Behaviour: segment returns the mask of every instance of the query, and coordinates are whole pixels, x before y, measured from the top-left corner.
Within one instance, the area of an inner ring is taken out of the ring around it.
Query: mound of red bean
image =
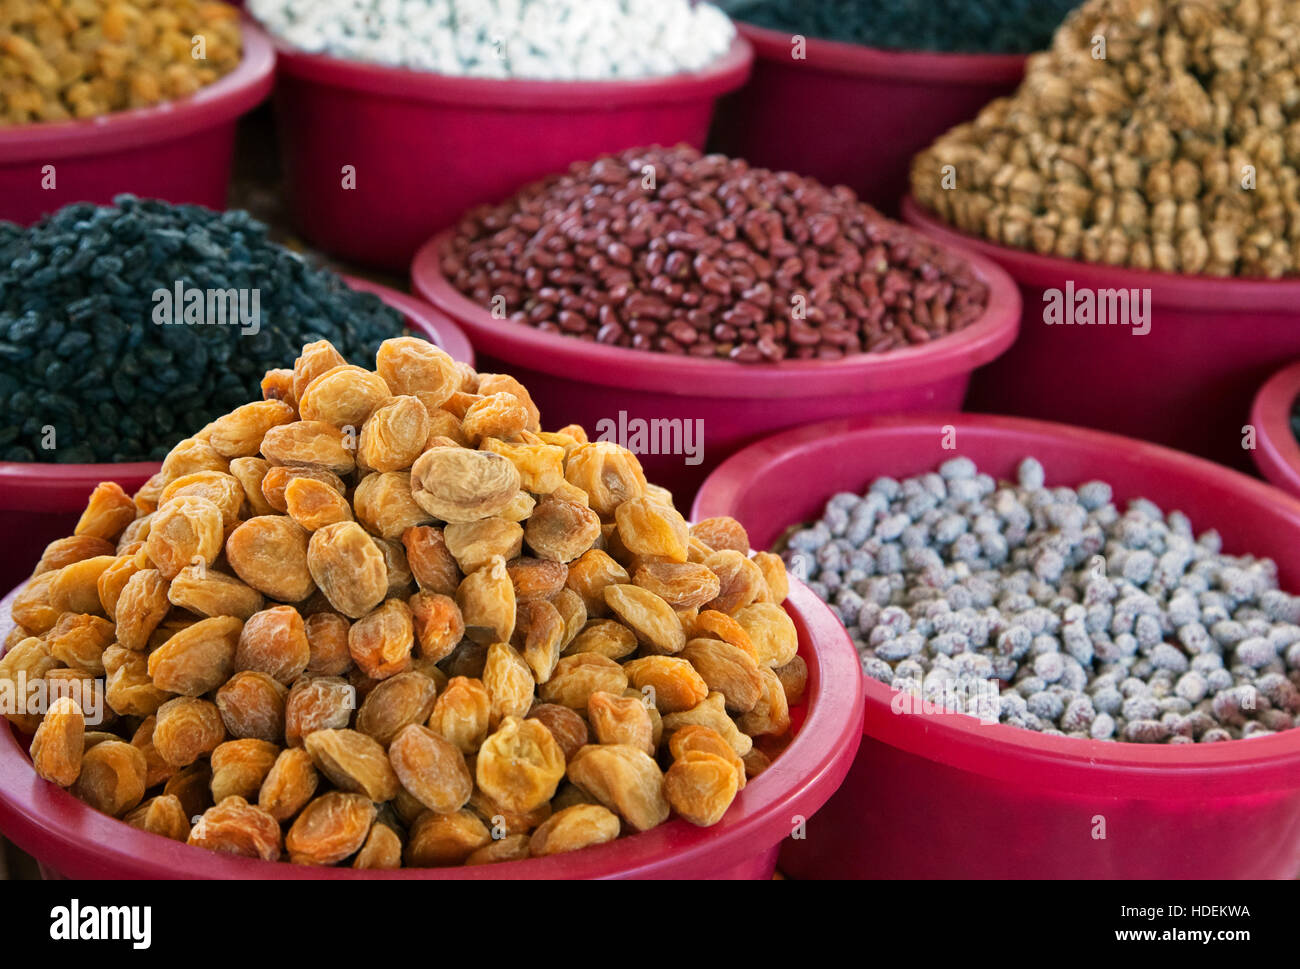
[[[476,208],[460,222],[442,258],[443,272],[460,292],[502,317],[549,332],[634,349],[758,363],[794,359],[830,359],[928,342],[972,324],[984,312],[989,292],[966,261],[860,202],[847,187],[829,188],[799,175],[751,167],[747,162],[680,146],[637,149],[572,166],[567,173],[529,185],[504,204]]]

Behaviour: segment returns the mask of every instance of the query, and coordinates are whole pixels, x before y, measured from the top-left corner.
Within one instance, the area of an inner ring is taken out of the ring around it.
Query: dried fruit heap
[[[1300,1],[1284,0],[1091,0],[1070,15],[1057,33],[1050,51],[1031,58],[1024,83],[1011,97],[993,100],[973,122],[953,128],[913,162],[912,191],[920,203],[959,229],[1005,245],[1070,259],[1187,274],[1276,277],[1300,271],[1300,125],[1295,110],[1300,97]]]
[[[579,426],[544,434],[529,392],[510,376],[475,373],[423,340],[399,337],[381,344],[377,373],[349,365],[326,341],[306,346],[293,369],[268,372],[262,401],[243,405],[176,446],[158,473],[132,498],[113,483],[97,486],[73,536],[51,544],[12,607],[16,627],[0,665],[0,685],[41,684],[55,701],[44,717],[28,712],[11,718],[29,734],[35,770],[94,807],[148,831],[225,853],[310,864],[381,868],[489,863],[570,851],[657,826],[674,813],[700,826],[718,822],[741,787],[782,749],[807,679],[793,623],[780,605],[788,594],[784,564],[770,553],[753,555],[743,528],[732,519],[710,519],[689,528],[665,491],[647,483],[635,455],[611,443],[590,443]],[[103,723],[87,724],[84,712],[103,707]]]

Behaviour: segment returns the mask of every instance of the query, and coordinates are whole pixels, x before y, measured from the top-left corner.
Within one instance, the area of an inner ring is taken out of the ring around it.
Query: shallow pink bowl
[[[648,479],[671,489],[684,508],[710,470],[739,448],[765,434],[817,420],[856,414],[960,408],[973,370],[997,357],[1015,340],[1020,314],[1019,296],[1011,279],[990,261],[963,251],[991,292],[985,315],[970,327],[928,344],[830,361],[798,361],[752,365],[605,346],[492,317],[488,311],[459,293],[442,273],[439,256],[451,232],[432,239],[418,253],[411,269],[413,290],[459,323],[483,359],[481,370],[509,370],[529,388],[549,428],[578,422],[595,438],[599,420],[662,420],[703,421],[703,462],[690,466],[683,455],[639,453]]]
[[[130,494],[143,485],[161,466],[159,462],[68,464],[29,462],[0,462],[0,533],[6,536],[8,553],[0,567],[0,587],[9,587],[27,578],[48,542],[71,534],[92,489],[101,481],[116,481]],[[389,288],[357,278],[342,277],[352,289],[378,294],[387,304],[404,313],[409,329],[446,350],[453,358],[474,365],[474,354],[466,336],[450,319],[419,300]]]
[[[1219,278],[1130,270],[1044,256],[995,244],[955,231],[908,199],[903,203],[904,220],[937,239],[973,249],[1004,268],[1022,289],[1024,314],[1020,338],[1010,352],[977,376],[972,385],[969,406],[974,410],[1038,418],[1091,427],[1153,441],[1245,470],[1251,463],[1243,444],[1243,431],[1256,390],[1271,373],[1300,356],[1300,278],[1280,281]],[[1151,332],[1136,337],[1127,326],[1047,326],[1043,321],[1044,291],[1064,288],[1068,280],[1078,288],[1151,289]]]
[[[1254,401],[1249,422],[1257,431],[1256,448],[1250,452],[1257,467],[1266,479],[1294,495],[1300,497],[1300,446],[1291,427],[1291,416],[1294,404],[1300,393],[1300,361],[1286,367],[1269,379],[1260,390]]]
[[[607,878],[706,879],[771,879],[781,842],[826,802],[846,774],[861,737],[862,691],[856,652],[835,616],[806,588],[793,581],[787,607],[799,633],[800,652],[809,666],[808,697],[796,738],[769,770],[745,786],[719,825],[703,829],[676,819],[650,831],[580,852],[500,865],[382,872],[308,867],[225,856],[134,829],[92,809],[34,773],[24,742],[0,719],[0,831],[37,859],[47,871],[72,878],[373,879],[412,880]],[[0,605],[0,641],[9,632],[12,592]]]
[[[890,707],[896,691],[873,679],[865,680],[864,740],[849,776],[801,840],[784,845],[781,868],[795,878],[1202,878],[1294,878],[1300,871],[1300,729],[1254,739],[1207,745],[1163,746],[1054,737],[956,714],[896,713]],[[1276,560],[1283,589],[1300,589],[1300,502],[1269,485],[1201,459],[1131,439],[1044,422],[978,415],[947,414],[834,421],[776,435],[735,455],[709,478],[694,505],[694,518],[732,514],[746,526],[755,548],[769,548],[789,525],[817,518],[833,493],[862,490],[878,475],[902,477],[936,469],[944,460],[964,454],[990,475],[1012,479],[1020,459],[1032,455],[1042,460],[1050,483],[1072,486],[1097,477],[1113,484],[1117,504],[1139,496],[1187,513],[1196,529],[1219,528],[1228,552],[1268,555]],[[954,429],[956,449],[944,450],[945,428]]]
[[[220,210],[225,208],[238,118],[260,103],[272,89],[276,55],[268,37],[245,17],[242,23],[244,50],[242,62],[234,71],[183,100],[77,121],[22,125],[0,129],[0,219],[29,224],[71,202],[109,203],[120,192],[177,203],[193,203]],[[46,166],[55,166],[56,189],[42,189]]]

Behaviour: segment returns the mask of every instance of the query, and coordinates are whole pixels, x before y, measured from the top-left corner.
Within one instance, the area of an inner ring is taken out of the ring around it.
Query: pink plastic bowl
[[[1015,339],[1021,309],[1015,286],[993,263],[965,252],[991,293],[985,316],[966,329],[926,345],[851,357],[838,361],[797,361],[766,365],[750,365],[609,347],[498,319],[459,293],[442,274],[438,255],[451,235],[446,232],[422,247],[412,266],[413,290],[461,324],[483,358],[482,370],[504,369],[521,379],[538,403],[547,426],[581,423],[595,439],[599,422],[672,420],[703,421],[702,463],[687,465],[684,455],[638,453],[649,479],[672,490],[684,507],[711,469],[732,452],[764,434],[816,420],[855,414],[961,408],[972,371],[1005,351]]]
[[[1269,375],[1300,355],[1300,280],[1275,281],[1216,278],[1130,270],[1042,256],[993,244],[955,231],[924,211],[909,197],[903,205],[904,220],[942,241],[973,249],[1003,267],[1020,284],[1025,318],[1015,347],[973,381],[969,406],[974,410],[1048,419],[1130,435],[1210,458],[1244,470],[1251,466],[1242,440],[1254,393]],[[1046,326],[1043,319],[1044,291],[1064,288],[1068,280],[1078,289],[1151,289],[1151,332],[1137,337],[1128,326]]]
[[[793,877],[936,878],[1293,878],[1300,872],[1300,730],[1219,745],[1155,746],[1054,737],[956,714],[894,714],[891,687],[866,679],[865,739],[845,784],[808,829],[808,839],[786,844],[781,865]],[[1271,555],[1278,563],[1283,588],[1300,589],[1300,502],[1265,484],[1197,458],[1125,438],[1043,422],[976,415],[948,414],[829,422],[774,436],[734,456],[712,475],[695,502],[693,516],[733,515],[746,525],[755,548],[769,547],[788,525],[820,517],[825,501],[838,491],[861,492],[877,475],[904,476],[932,470],[952,456],[968,455],[984,472],[1011,479],[1021,458],[1031,455],[1042,460],[1051,483],[1071,486],[1098,477],[1113,483],[1117,503],[1141,496],[1186,512],[1197,529],[1219,528],[1229,552]],[[955,428],[956,450],[942,449],[947,425]]]
[[[272,89],[276,54],[267,36],[245,17],[242,24],[244,51],[242,62],[235,70],[186,99],[79,121],[33,124],[0,129],[0,219],[29,224],[67,204],[79,202],[108,203],[116,194],[127,193],[179,203],[193,203],[220,210],[225,208],[238,118],[259,104]],[[47,166],[54,165],[56,188],[43,189]]]
[[[528,182],[562,170],[574,162],[643,145],[686,142],[702,148],[717,97],[740,86],[749,74],[753,51],[738,37],[728,53],[701,72],[654,79],[600,82],[550,82],[461,78],[306,54],[278,43],[280,73],[275,100],[292,215],[300,232],[322,250],[357,263],[405,270],[419,245],[474,206],[502,199]],[[343,188],[345,165],[355,172],[355,188]]]
[[[829,185],[846,184],[868,203],[892,213],[905,192],[912,157],[953,125],[972,119],[991,99],[1010,93],[1023,78],[1025,55],[988,55],[886,50],[814,38],[806,39],[806,60],[793,60],[792,34],[740,23],[737,28],[755,49],[756,61],[750,83],[721,106],[714,137],[721,151],[766,168],[797,171]]]
[[[87,464],[66,464],[23,462],[0,462],[0,532],[6,539],[7,553],[0,565],[0,587],[9,587],[28,577],[48,542],[71,534],[92,489],[102,481],[116,481],[130,494],[161,468],[158,462]],[[468,339],[454,323],[424,303],[405,294],[364,280],[343,276],[350,288],[379,295],[387,303],[403,313],[411,330],[446,350],[455,359],[474,364],[474,355]]]
[[[780,845],[802,821],[811,818],[843,780],[857,749],[862,730],[862,689],[856,653],[836,618],[806,587],[792,581],[787,608],[795,623],[809,674],[806,705],[795,712],[798,734],[771,769],[745,786],[720,824],[706,830],[676,819],[650,831],[578,853],[490,866],[374,872],[335,868],[312,868],[223,856],[137,830],[97,812],[34,773],[23,741],[0,719],[0,831],[39,860],[46,871],[72,878],[394,879],[409,880],[608,878],[709,879],[771,879]],[[11,595],[0,603],[0,641],[9,632]],[[811,831],[819,818],[803,826]]]
[[[1300,447],[1291,427],[1291,416],[1294,404],[1300,393],[1300,361],[1283,369],[1266,382],[1254,400],[1249,423],[1256,429],[1256,448],[1250,453],[1260,473],[1268,480],[1293,495],[1300,497]]]

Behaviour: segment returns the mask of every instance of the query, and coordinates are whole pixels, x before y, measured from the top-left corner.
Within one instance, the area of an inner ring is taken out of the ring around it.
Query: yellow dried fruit
[[[725,709],[725,697],[720,693],[710,693],[706,699],[691,709],[667,714],[663,718],[663,734],[671,742],[674,732],[682,727],[693,725],[709,727],[720,735],[742,759],[753,747],[753,740],[738,728]]]
[[[434,708],[437,690],[433,680],[422,673],[412,670],[382,681],[368,693],[357,714],[356,729],[378,741],[387,748],[404,727],[413,724],[423,725],[430,717]]]
[[[670,813],[664,787],[664,777],[656,762],[641,750],[623,745],[586,746],[574,756],[568,767],[568,778],[638,831],[646,831],[665,821]]]
[[[753,645],[756,658],[760,666],[775,668],[783,666],[792,661],[798,651],[798,634],[793,621],[781,606],[767,602],[760,602],[739,610],[734,615],[736,621],[745,631]]]
[[[128,824],[138,829],[183,843],[187,841],[191,830],[190,817],[185,811],[180,799],[173,795],[162,794],[148,799],[126,814],[122,819]]]
[[[137,509],[132,499],[115,482],[102,482],[95,487],[74,530],[74,536],[99,539],[114,542],[122,532],[137,516]]]
[[[242,797],[232,796],[204,812],[192,828],[187,843],[216,852],[269,861],[277,861],[281,854],[281,831],[278,823],[264,811],[247,803]]]
[[[447,549],[452,555],[461,571],[468,575],[488,565],[497,557],[507,560],[516,558],[521,552],[525,529],[517,523],[498,518],[487,518],[474,522],[448,524],[444,530],[444,539]]]
[[[390,800],[396,795],[399,783],[383,747],[375,740],[352,729],[325,729],[315,731],[306,736],[304,744],[318,770],[342,790],[366,794],[371,800],[380,802]]]
[[[71,787],[80,775],[84,748],[85,720],[80,706],[70,697],[60,697],[51,704],[33,738],[30,751],[34,767],[39,776],[63,787]]]
[[[226,737],[224,724],[217,706],[209,701],[182,695],[169,700],[158,708],[152,738],[153,745],[162,759],[172,767],[184,767],[211,753]]]
[[[218,506],[206,498],[194,496],[177,497],[159,508],[152,519],[149,535],[145,543],[145,552],[165,579],[172,580],[184,567],[201,562],[205,566],[211,566],[221,551],[225,533],[222,512]]]
[[[263,783],[258,798],[258,806],[278,822],[285,822],[295,816],[311,799],[319,784],[319,776],[311,756],[304,747],[281,750]]]
[[[609,620],[591,620],[565,651],[565,656],[580,653],[597,653],[613,660],[620,660],[632,655],[637,649],[637,641],[635,633],[620,623]]]
[[[615,584],[604,588],[604,596],[607,604],[623,623],[635,633],[638,641],[647,651],[659,654],[677,654],[685,647],[686,637],[681,621],[669,604],[650,591],[634,585]]]
[[[539,721],[508,716],[503,719],[495,732],[488,737],[478,751],[476,763],[476,778],[479,788],[508,812],[527,813],[549,801],[565,774],[566,762],[564,752],[548,728]]]
[[[280,751],[277,745],[260,739],[246,738],[223,742],[212,751],[210,761],[212,771],[211,788],[214,802],[219,804],[228,796],[237,795],[247,800],[256,798]]]
[[[253,402],[243,405],[209,425],[207,441],[216,453],[228,459],[255,457],[260,451],[263,438],[272,427],[290,423],[298,418],[294,407],[284,401],[271,399]]]
[[[295,820],[285,837],[285,847],[292,863],[314,865],[333,865],[358,852],[365,843],[377,813],[374,805],[365,796],[334,791],[325,794],[312,801]]]
[[[275,743],[283,743],[285,732],[286,687],[265,672],[244,671],[236,673],[216,691],[214,699],[226,730],[231,737],[242,739],[258,739]]]
[[[305,669],[310,659],[310,651],[302,617],[293,606],[281,605],[260,611],[248,619],[238,637],[237,649],[233,658],[234,670],[266,673],[286,686],[294,682]]]
[[[353,520],[351,507],[344,497],[327,484],[309,477],[297,477],[290,480],[284,490],[285,510],[295,522],[308,531],[314,531],[328,525]]]
[[[568,807],[555,813],[532,834],[529,845],[531,857],[540,857],[569,852],[613,841],[620,835],[621,823],[617,815],[601,805],[581,804]]]
[[[515,626],[517,606],[513,587],[503,558],[495,556],[486,565],[466,577],[457,589],[456,600],[463,618],[466,635],[480,643],[509,642]]]
[[[537,557],[564,563],[572,562],[588,550],[601,534],[599,516],[590,508],[561,496],[558,490],[541,497],[528,519],[524,531],[524,537],[529,547]]]
[[[489,731],[492,713],[492,700],[487,688],[480,680],[459,676],[451,677],[446,687],[437,698],[427,724],[429,728],[442,736],[465,754],[472,754],[478,750]]]
[[[384,679],[410,669],[414,638],[414,629],[411,609],[399,599],[387,599],[377,608],[352,624],[348,632],[349,650],[358,667],[367,675],[375,679]]]
[[[205,617],[226,616],[246,620],[263,607],[264,599],[259,592],[240,580],[205,566],[192,565],[181,570],[168,586],[167,598],[173,605]],[[101,584],[101,600],[104,591]]]
[[[413,337],[400,337],[386,340],[380,345],[376,357],[377,370],[393,394],[416,396],[430,413],[441,406],[459,387],[462,378],[454,360],[442,349],[425,340]]]
[[[227,681],[235,669],[236,652],[244,625],[237,617],[220,616],[201,620],[177,632],[162,645],[149,654],[147,662],[148,673],[155,686],[171,693],[197,697],[216,689]]]
[[[418,724],[408,724],[393,739],[388,751],[390,763],[403,788],[427,808],[441,814],[451,814],[467,804],[474,787],[474,782],[461,751],[439,733]]]
[[[700,751],[691,751],[674,761],[665,775],[664,784],[669,803],[675,813],[698,826],[711,826],[719,822],[734,799],[738,789],[738,775],[735,767],[727,760],[714,754]]]
[[[763,690],[762,670],[751,654],[742,648],[716,639],[692,639],[680,655],[691,664],[707,686],[708,691],[722,693],[726,699],[726,706],[731,712],[742,713],[752,710],[761,697]]]
[[[232,569],[242,581],[268,598],[281,602],[299,602],[311,595],[316,587],[308,563],[308,547],[312,535],[287,516],[260,516],[244,522],[231,533],[226,542],[226,555]]]
[[[360,619],[383,602],[388,586],[388,576],[383,554],[369,535],[356,522],[344,522],[326,526],[311,534],[307,552],[307,564],[312,578],[336,610],[353,619]]]
[[[405,865],[412,867],[442,867],[462,864],[474,851],[491,843],[492,839],[488,827],[471,811],[462,809],[452,814],[438,814],[429,810],[417,817],[411,825],[404,856]]]
[[[474,451],[462,448],[437,448],[423,452],[411,468],[411,492],[417,503],[431,515],[444,522],[469,522],[496,515],[505,510],[520,488],[520,477],[512,462],[501,456],[487,451]]]
[[[79,774],[71,789],[72,794],[96,810],[114,817],[120,817],[140,803],[146,790],[145,784],[147,771],[145,756],[138,748],[121,741],[104,741],[82,753]]]
[[[545,702],[559,704],[575,710],[586,711],[591,695],[601,691],[621,695],[628,686],[628,675],[624,668],[609,658],[596,653],[579,653],[564,657],[558,662],[550,679],[538,689],[538,693]]]
[[[624,502],[645,495],[646,480],[639,461],[632,452],[611,442],[595,442],[579,446],[570,453],[565,470],[566,480],[586,492],[592,509],[606,521],[612,519],[618,506]]]
[[[625,697],[599,691],[590,697],[588,705],[588,720],[599,744],[622,744],[642,750],[653,757],[655,750],[652,721],[644,703],[638,697]]]

